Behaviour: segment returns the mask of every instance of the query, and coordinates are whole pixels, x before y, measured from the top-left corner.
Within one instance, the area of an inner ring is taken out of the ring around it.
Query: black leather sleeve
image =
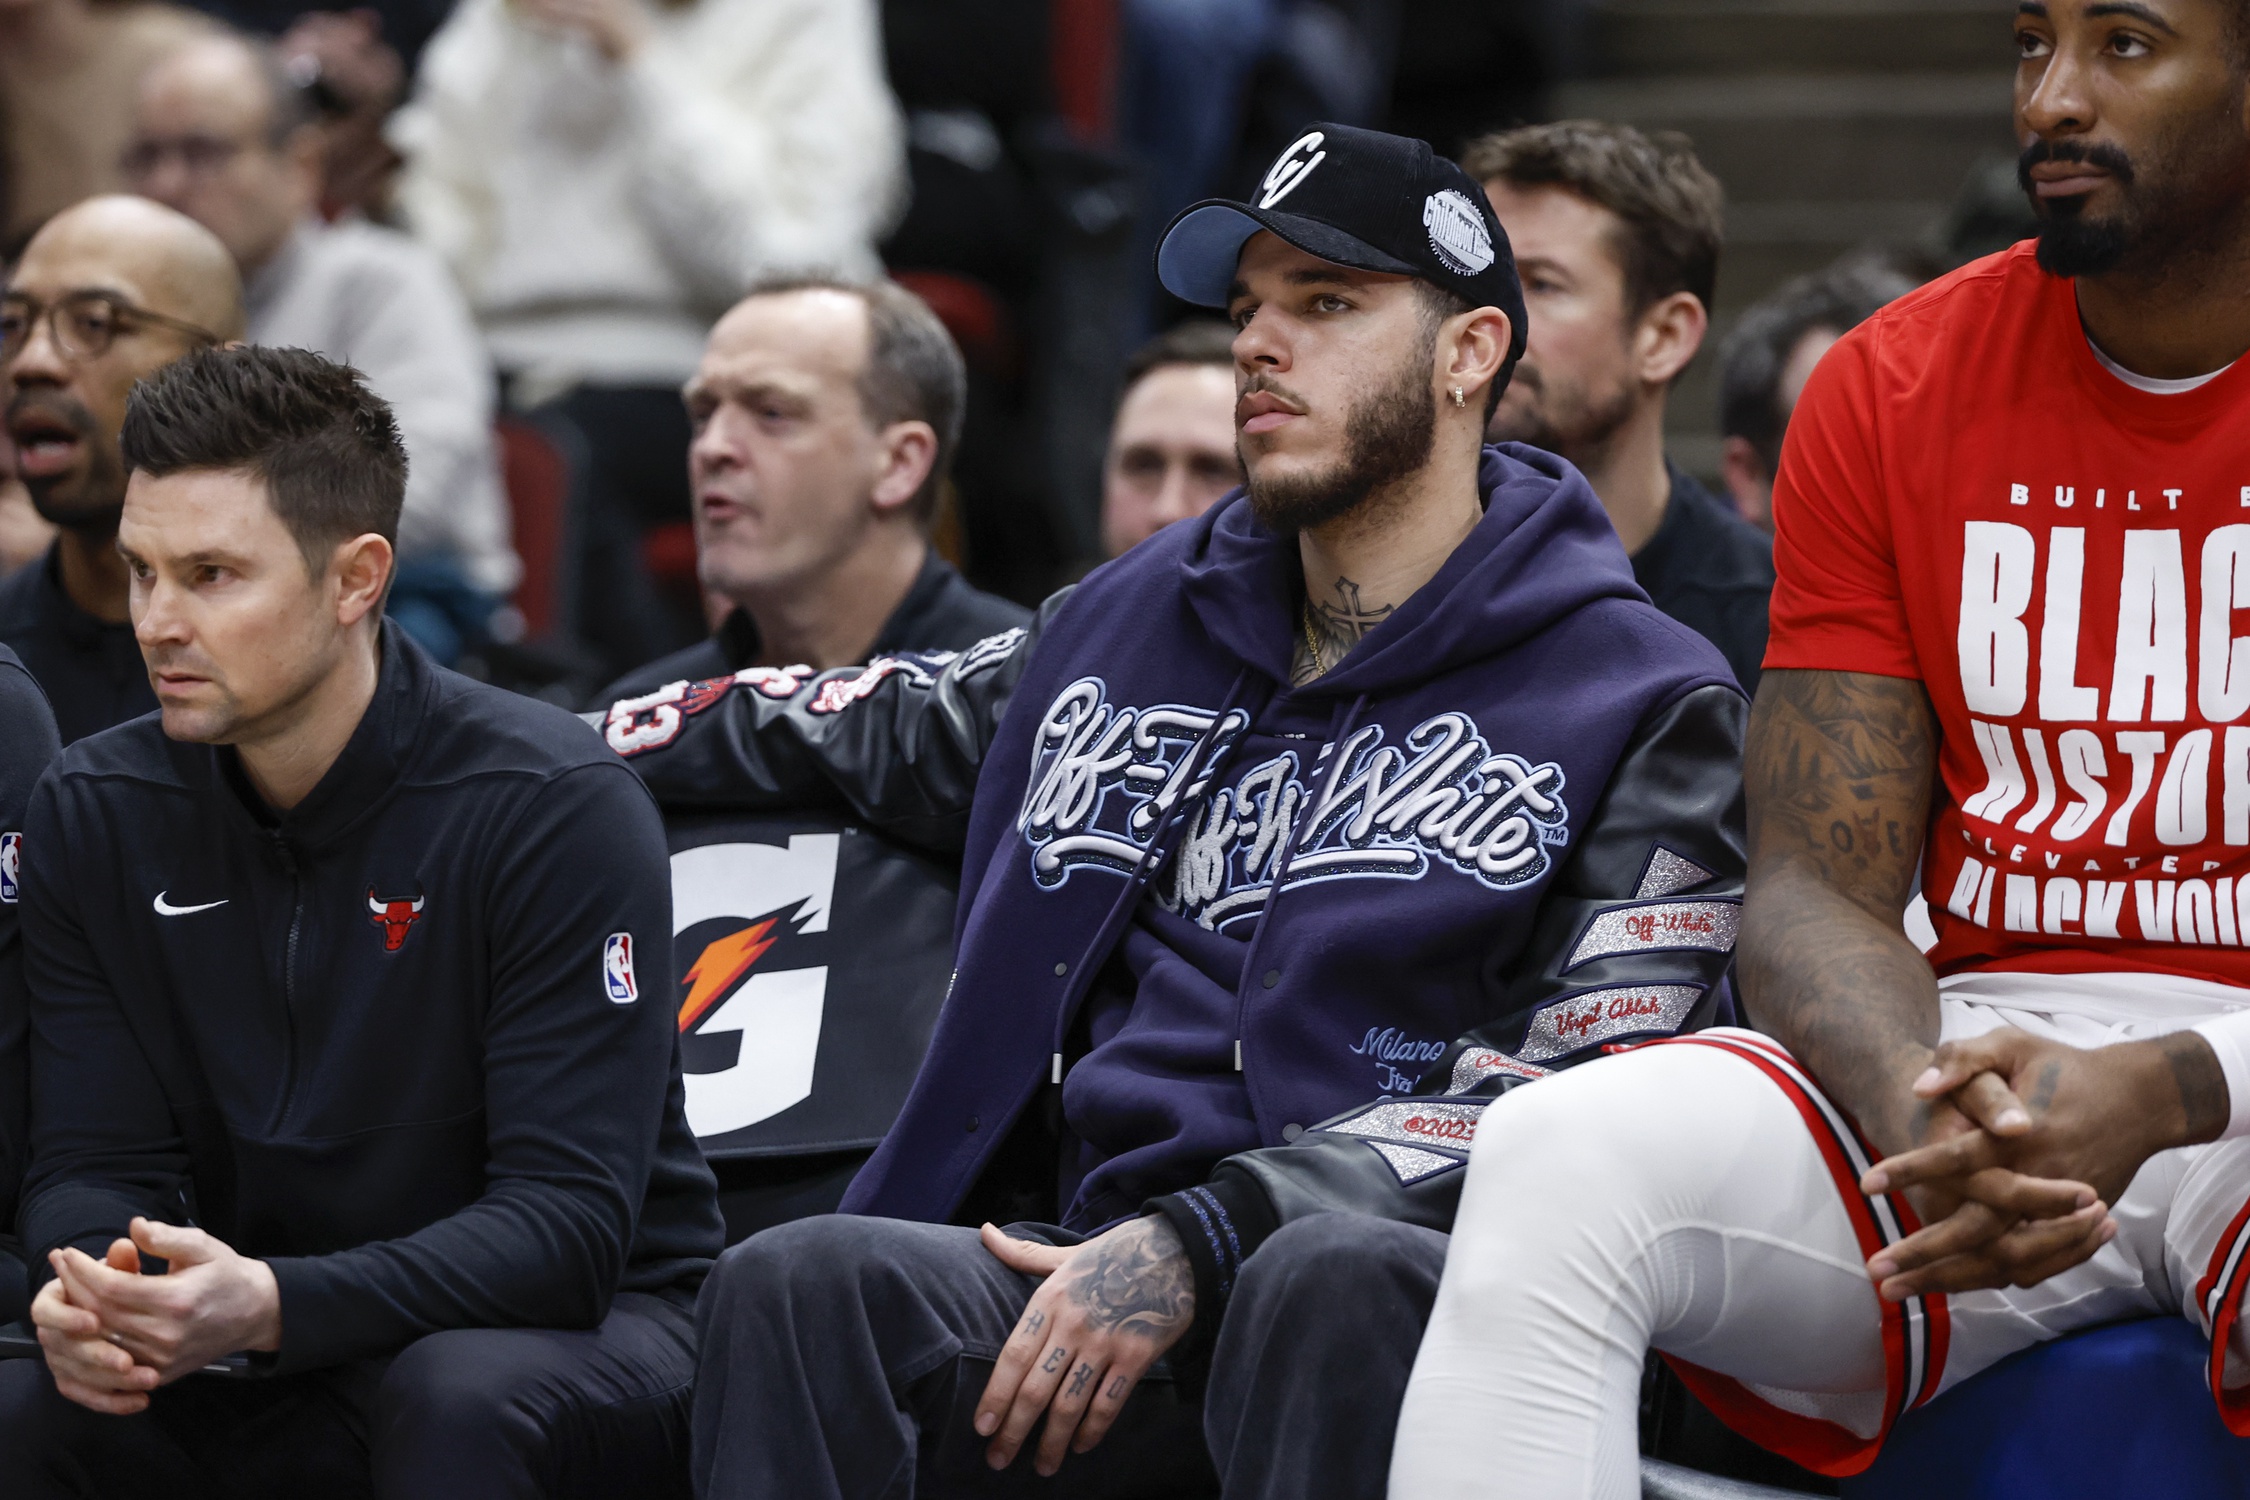
[[[1440,1230],[1450,1229],[1476,1120],[1498,1094],[1594,1056],[1618,1040],[1707,1026],[1721,1012],[1745,870],[1741,748],[1749,706],[1731,686],[1690,691],[1643,721],[1538,911],[1533,937],[1492,1019],[1458,1039],[1408,1098],[1380,1099],[1309,1129],[1293,1144],[1240,1154],[1221,1162],[1209,1184],[1150,1202],[1177,1230],[1197,1275],[1198,1309],[1222,1313],[1240,1264],[1283,1223],[1323,1211],[1366,1213]],[[1199,1315],[1199,1344],[1219,1323]]]
[[[1040,633],[1069,594],[1067,589],[1048,598],[1029,625],[987,639],[964,651],[878,656],[865,665],[814,674],[804,669],[753,669],[708,682],[678,682],[585,716],[631,764],[665,810],[766,811],[843,804],[880,831],[927,852],[957,855],[963,846],[980,767]]]

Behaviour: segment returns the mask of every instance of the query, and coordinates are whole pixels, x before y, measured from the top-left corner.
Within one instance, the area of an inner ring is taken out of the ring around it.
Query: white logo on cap
[[[1318,130],[1306,134],[1290,146],[1276,159],[1263,180],[1259,208],[1270,209],[1290,193],[1325,159],[1324,134]]]
[[[1432,249],[1447,266],[1463,276],[1476,276],[1494,263],[1495,251],[1482,216],[1472,202],[1458,191],[1446,188],[1428,196],[1422,217]]]

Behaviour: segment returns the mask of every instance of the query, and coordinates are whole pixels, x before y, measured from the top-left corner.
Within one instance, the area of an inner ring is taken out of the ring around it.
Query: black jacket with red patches
[[[39,787],[26,824],[25,939],[30,992],[33,1117],[21,1223],[27,1251],[73,1243],[96,1254],[137,1215],[195,1224],[273,1267],[282,1299],[284,1371],[388,1353],[425,1334],[459,1327],[592,1327],[620,1289],[691,1294],[722,1242],[712,1178],[686,1128],[674,1015],[667,850],[656,806],[631,772],[569,714],[438,669],[397,630],[387,629],[374,701],[337,761],[302,803],[277,819],[244,780],[232,749],[169,741],[153,714],[72,745]]]

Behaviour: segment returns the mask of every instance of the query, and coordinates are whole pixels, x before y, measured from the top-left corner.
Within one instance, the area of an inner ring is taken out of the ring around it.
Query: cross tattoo
[[[1395,611],[1396,605],[1365,606],[1362,601],[1360,584],[1340,576],[1333,585],[1338,604],[1318,603],[1313,606],[1325,631],[1347,647],[1356,642]]]

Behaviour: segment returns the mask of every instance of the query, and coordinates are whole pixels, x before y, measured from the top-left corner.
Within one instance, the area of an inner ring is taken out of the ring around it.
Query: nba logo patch
[[[15,904],[19,901],[20,854],[21,832],[0,832],[0,903]]]
[[[611,934],[606,941],[603,960],[603,978],[608,999],[619,1004],[628,1004],[637,1000],[637,987],[632,958],[632,940],[629,932]]]

